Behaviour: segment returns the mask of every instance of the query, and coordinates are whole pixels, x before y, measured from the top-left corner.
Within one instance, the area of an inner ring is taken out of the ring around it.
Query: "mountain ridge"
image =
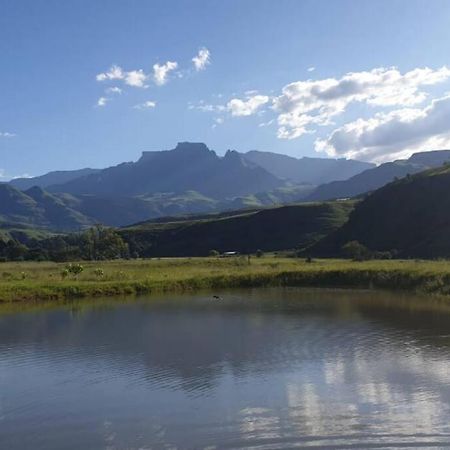
[[[252,150],[241,154],[245,159],[264,168],[271,173],[279,178],[290,180],[297,183],[307,183],[317,185],[336,180],[342,180],[350,177],[367,169],[375,167],[375,164],[354,160],[342,159],[306,157],[298,158],[282,154],[271,152],[265,152],[256,150]]]
[[[65,192],[73,194],[94,194],[98,195],[117,194],[128,196],[142,195],[158,192],[171,192],[178,193],[188,191],[196,191],[207,196],[217,198],[224,198],[250,194],[274,189],[282,185],[282,181],[259,166],[247,164],[236,151],[228,151],[222,158],[202,143],[181,142],[172,150],[143,153],[139,161],[121,164],[104,169],[99,172],[76,179],[60,185],[54,185],[49,187],[50,192]]]
[[[450,150],[434,150],[436,151],[420,152],[414,153],[410,158],[403,160],[397,160],[392,162],[388,162],[362,172],[346,180],[340,181],[336,181],[319,186],[305,199],[309,201],[321,201],[339,198],[348,198],[357,196],[379,188],[396,179],[438,166],[450,160]]]

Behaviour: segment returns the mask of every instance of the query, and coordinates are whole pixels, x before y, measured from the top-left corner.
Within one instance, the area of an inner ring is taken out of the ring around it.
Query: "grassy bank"
[[[83,263],[84,271],[76,278],[70,275],[64,279],[61,275],[65,265],[54,263],[0,263],[0,302],[17,301],[60,300],[71,298],[153,293],[158,292],[177,292],[199,289],[218,289],[239,287],[289,286],[347,287],[391,289],[445,295],[450,295],[450,264],[446,261],[404,261],[400,260],[356,262],[344,260],[317,260],[310,264],[298,259],[266,256],[258,259],[253,257],[249,264],[246,258],[174,258],[166,259],[96,262]]]

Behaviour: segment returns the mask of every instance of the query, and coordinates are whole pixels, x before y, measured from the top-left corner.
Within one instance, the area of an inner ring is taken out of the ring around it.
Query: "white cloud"
[[[272,119],[266,122],[263,122],[258,124],[258,127],[267,127],[273,124],[274,123],[274,119]]]
[[[218,115],[228,113],[235,117],[266,113],[268,116],[268,109],[263,107],[271,103],[272,116],[257,126],[262,127],[269,126],[276,122],[278,127],[277,134],[280,139],[291,139],[316,132],[319,127],[334,125],[333,120],[338,116],[346,112],[350,105],[358,103],[366,107],[366,112],[372,112],[373,117],[366,119],[361,118],[336,129],[324,139],[316,139],[315,146],[317,151],[325,152],[330,156],[352,158],[376,162],[406,157],[417,151],[423,151],[450,147],[450,93],[441,98],[431,100],[431,92],[427,87],[450,81],[450,68],[445,66],[436,69],[426,68],[418,68],[402,73],[396,68],[377,68],[368,71],[350,72],[339,78],[331,78],[293,82],[284,87],[280,95],[264,95],[255,91],[246,91],[241,99],[235,93],[226,104],[208,104],[202,100],[198,105],[190,104],[188,109],[196,109]],[[427,99],[428,105],[422,106]]]
[[[249,97],[245,100],[234,98],[229,101],[226,106],[227,110],[231,113],[232,116],[249,116],[256,113],[260,108],[262,106],[269,102],[269,97],[264,95],[255,95]]]
[[[202,104],[199,105],[195,107],[195,108],[201,111],[206,112],[221,112],[226,110],[226,106],[222,105]]]
[[[118,87],[110,87],[106,89],[106,92],[112,94],[122,94],[122,89]]]
[[[97,102],[97,106],[100,107],[101,107],[105,106],[108,101],[110,101],[110,99],[106,97],[100,97]]]
[[[112,65],[108,72],[101,73],[96,76],[96,80],[98,81],[115,80],[120,80],[124,79],[124,73],[122,68],[116,65]]]
[[[406,106],[416,105],[426,100],[427,94],[419,89],[423,86],[432,85],[450,79],[450,69],[445,66],[439,69],[420,68],[401,74],[397,68],[377,68],[370,71],[354,72],[348,73],[339,79],[332,78],[316,80],[299,81],[289,84],[282,89],[282,94],[274,99],[273,107],[278,114],[279,131],[278,138],[292,139],[309,132],[308,125],[329,125],[332,118],[344,112],[350,103],[357,102],[379,107]]]
[[[3,180],[8,181],[13,179],[22,178],[30,178],[32,177],[28,174],[16,175],[9,175],[4,169],[0,169],[0,180]]]
[[[8,132],[0,132],[0,138],[2,137],[7,138],[11,138],[16,136],[16,134]]]
[[[210,52],[207,48],[203,47],[204,48],[201,48],[196,56],[192,58],[192,61],[196,70],[199,71],[203,70],[211,63],[210,58]]]
[[[214,119],[214,124],[213,122],[212,129],[218,128],[216,127],[224,123],[224,118],[220,117]]]
[[[135,109],[142,109],[140,110],[147,109],[151,109],[156,107],[156,102],[154,101],[150,101],[150,100],[134,106]]]
[[[126,84],[130,86],[142,88],[146,88],[148,86],[144,83],[149,77],[141,70],[124,71],[120,66],[114,65],[106,72],[101,73],[96,76],[96,80],[101,82],[111,80],[121,80]]]
[[[309,67],[307,69],[308,72],[312,72],[315,71],[315,67],[313,66]]]
[[[125,83],[130,86],[142,88],[146,88],[148,87],[145,83],[148,77],[142,70],[134,70],[126,73],[125,78]]]
[[[327,139],[318,139],[315,144],[316,150],[326,152],[329,156],[353,158],[369,161],[380,162],[390,160],[394,157],[398,158],[409,157],[413,152],[450,148],[450,94],[441,98],[433,100],[429,105],[422,109],[410,108],[395,110],[388,113],[379,113],[367,120],[359,119],[334,130]]]
[[[166,63],[162,65],[156,64],[153,65],[153,78],[155,83],[160,86],[165,84],[167,81],[169,73],[174,70],[178,67],[178,63],[177,62],[167,61]]]

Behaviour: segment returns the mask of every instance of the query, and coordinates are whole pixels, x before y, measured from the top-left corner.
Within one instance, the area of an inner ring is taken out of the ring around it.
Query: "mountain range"
[[[346,179],[375,165],[370,163],[341,159],[309,158],[295,158],[277,153],[253,151],[242,153],[230,150],[221,158],[203,143],[181,142],[173,150],[157,151],[145,151],[138,161],[124,163],[104,169],[86,169],[52,172],[38,177],[13,179],[9,184],[23,191],[36,185],[52,192],[61,192],[79,195],[106,195],[135,196],[159,193],[173,193],[178,194],[190,191],[195,191],[202,195],[216,199],[228,199],[241,196],[265,193],[286,185],[287,183],[313,186],[335,180]]]
[[[399,177],[400,178],[442,165],[445,162],[450,160],[450,150],[442,150],[438,151],[432,151],[413,154],[409,159],[396,161],[385,163],[357,174],[346,180],[327,183],[316,188],[310,195],[305,198],[309,201],[314,201],[354,197],[379,188]]]
[[[277,177],[283,179],[296,183],[318,185],[336,180],[345,180],[355,175],[368,169],[374,168],[375,164],[355,160],[324,158],[314,158],[308,157],[296,158],[278,153],[264,152],[254,150],[241,154],[244,159],[263,168]]]
[[[237,210],[254,210],[283,204],[353,197],[376,189],[395,179],[440,165],[450,159],[450,150],[417,153],[406,160],[399,160],[378,166],[358,161],[340,159],[304,158],[297,159],[289,156],[268,152],[251,151],[244,154],[229,150],[222,158],[204,144],[183,142],[171,150],[144,152],[138,161],[124,163],[104,169],[87,169],[53,172],[34,178],[12,180],[9,184],[0,184],[0,227],[6,228],[11,225],[56,231],[73,231],[88,227],[96,223],[119,227],[167,216],[179,216]]]
[[[217,199],[222,199],[269,191],[281,186],[284,182],[264,169],[242,158],[240,154],[234,151],[228,151],[224,157],[220,157],[203,143],[179,143],[174,150],[162,151],[144,152],[141,158],[136,162],[125,163],[74,179],[62,184],[52,185],[48,189],[53,192],[64,192],[74,194],[134,196],[155,193],[174,193],[178,194],[189,191],[195,191],[203,195]]]

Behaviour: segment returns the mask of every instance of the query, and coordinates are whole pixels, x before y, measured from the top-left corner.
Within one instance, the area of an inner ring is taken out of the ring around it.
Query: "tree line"
[[[134,250],[130,251],[130,247],[119,234],[113,229],[99,225],[82,232],[63,235],[59,235],[41,240],[33,239],[28,240],[26,244],[16,239],[8,239],[0,240],[0,261],[21,261],[25,260],[38,261],[53,261],[60,262],[82,260],[108,260],[112,259],[136,257],[138,256]]]

